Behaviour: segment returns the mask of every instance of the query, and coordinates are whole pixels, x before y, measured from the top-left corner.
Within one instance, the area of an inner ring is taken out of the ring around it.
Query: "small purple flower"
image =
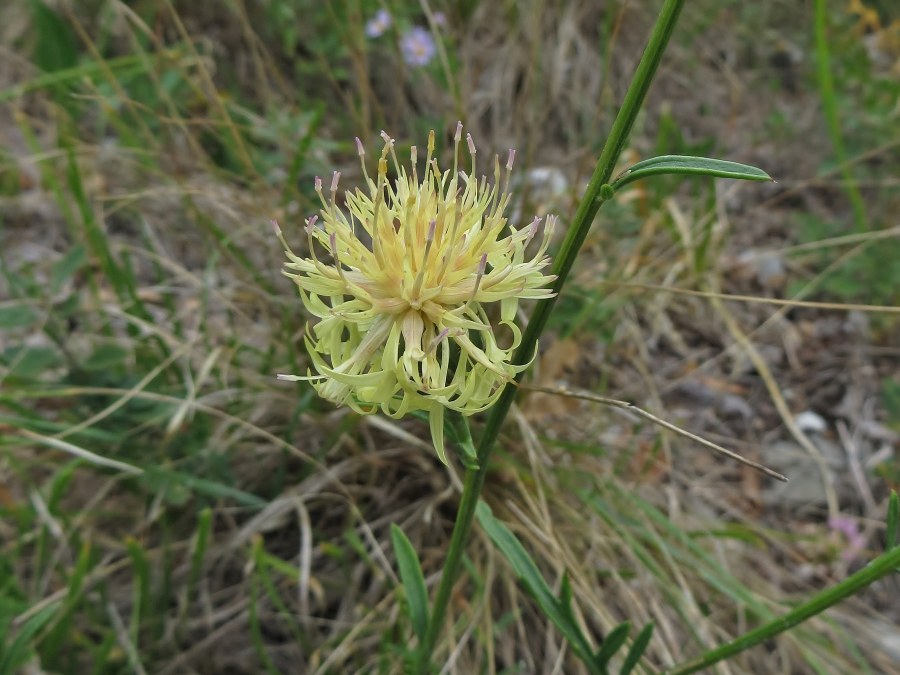
[[[867,542],[865,535],[860,532],[856,519],[842,515],[838,515],[830,518],[828,522],[829,528],[842,533],[846,541],[846,547],[842,552],[842,558],[847,562],[852,562],[865,548]]]
[[[410,66],[423,66],[429,63],[436,53],[436,48],[434,40],[428,30],[418,26],[415,26],[401,37],[400,46],[404,59]]]
[[[390,26],[392,22],[391,14],[384,8],[378,10],[374,16],[365,24],[365,33],[368,38],[377,38],[384,34]]]
[[[442,27],[447,27],[447,18],[444,12],[439,11],[434,13],[433,18],[435,25]]]

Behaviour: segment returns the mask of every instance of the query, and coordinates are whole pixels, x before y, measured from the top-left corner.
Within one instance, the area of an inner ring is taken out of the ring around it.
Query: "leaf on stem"
[[[33,640],[44,626],[48,624],[55,616],[60,607],[60,603],[56,602],[44,608],[29,618],[23,625],[15,639],[4,649],[0,643],[0,675],[12,675],[20,670],[32,655]]]
[[[631,647],[619,672],[619,675],[629,675],[645,652],[652,636],[654,625],[650,622],[637,635]]]
[[[612,629],[602,642],[601,646],[595,655],[595,660],[603,669],[607,668],[610,660],[626,641],[631,628],[630,622],[626,621]]]
[[[419,640],[424,639],[428,625],[428,601],[424,577],[418,557],[409,539],[398,525],[391,524],[391,538],[398,565],[401,582],[404,588],[406,599],[409,607],[411,620],[413,629]]]
[[[480,524],[500,551],[511,565],[516,575],[536,601],[544,613],[570,643],[576,655],[586,663],[592,672],[603,672],[596,667],[589,642],[574,619],[571,609],[571,589],[568,585],[568,579],[564,580],[560,600],[555,596],[532,559],[513,533],[500,521],[494,517],[490,508],[485,502],[479,501],[476,510],[476,515]]]
[[[898,547],[898,528],[900,528],[900,498],[895,490],[892,490],[889,499],[886,521],[886,535],[885,540],[887,553]]]
[[[699,175],[723,178],[758,181],[774,181],[767,173],[756,167],[735,162],[710,158],[678,155],[664,155],[638,162],[626,170],[613,181],[611,187],[615,191],[636,180],[654,175],[671,174]]]

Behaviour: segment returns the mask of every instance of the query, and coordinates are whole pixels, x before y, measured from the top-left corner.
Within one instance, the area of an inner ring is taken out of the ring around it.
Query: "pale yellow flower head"
[[[428,412],[434,446],[444,463],[443,416],[445,407],[469,416],[493,405],[505,384],[524,368],[510,362],[522,335],[514,321],[520,299],[549,298],[552,276],[542,273],[550,261],[545,254],[556,218],[550,216],[532,256],[525,249],[538,233],[541,218],[519,229],[508,226],[504,213],[510,199],[508,189],[514,154],[512,150],[501,177],[500,159],[494,158],[493,181],[476,175],[476,150],[470,135],[466,137],[471,163],[468,173],[457,164],[463,125],[457,125],[453,168],[442,172],[434,155],[434,131],[430,134],[421,181],[417,171],[417,150],[413,146],[409,171],[397,161],[392,139],[382,132],[385,143],[374,181],[362,167],[367,189],[346,192],[344,208],[336,203],[339,175],[335,173],[327,196],[318,178],[315,185],[323,206],[321,214],[307,220],[309,258],[296,256],[275,226],[288,258],[284,274],[295,281],[306,309],[319,320],[305,338],[317,376],[279,375],[283,379],[310,379],[320,396],[364,414],[380,411],[396,419],[417,409]],[[485,307],[499,302],[499,318],[493,326]],[[495,327],[507,326],[505,345],[498,344]],[[397,180],[387,180],[389,157],[393,162]],[[365,153],[356,139],[361,159]]]

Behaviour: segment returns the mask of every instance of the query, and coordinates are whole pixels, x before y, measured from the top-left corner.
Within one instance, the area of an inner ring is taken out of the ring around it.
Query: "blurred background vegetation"
[[[554,211],[566,224],[592,169],[659,5],[655,0],[530,0],[515,2],[233,0],[204,3],[168,0],[7,0],[0,13],[0,673],[399,673],[398,647],[412,635],[398,593],[388,527],[399,522],[419,552],[430,588],[439,574],[458,495],[459,479],[435,460],[423,421],[362,418],[315,398],[308,385],[275,382],[276,372],[305,374],[304,315],[292,285],[278,274],[283,256],[267,222],[275,217],[300,250],[303,219],[317,209],[312,179],[340,169],[344,186],[360,180],[354,135],[374,153],[383,128],[405,149],[436,128],[442,148],[460,118],[479,144],[479,158],[518,148],[514,224]],[[760,166],[778,181],[764,186],[660,177],[631,187],[599,215],[535,363],[535,381],[625,399],[787,474],[784,487],[624,414],[568,397],[524,394],[503,436],[484,497],[524,543],[550,581],[569,571],[583,622],[599,638],[621,621],[657,624],[644,672],[663,669],[758,624],[856,569],[881,549],[885,495],[900,482],[900,220],[900,7],[892,1],[693,0],[685,11],[626,155],[630,162],[657,154],[706,154]],[[483,533],[475,536],[440,650],[451,673],[580,672]],[[795,631],[720,668],[722,673],[899,673],[897,580],[891,578]]]

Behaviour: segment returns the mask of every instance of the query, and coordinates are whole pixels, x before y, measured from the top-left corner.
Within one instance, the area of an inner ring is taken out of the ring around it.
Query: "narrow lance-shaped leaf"
[[[626,621],[613,628],[604,639],[600,648],[595,655],[595,660],[602,668],[606,669],[613,655],[617,652],[627,639],[631,626],[630,622]]]
[[[651,639],[654,627],[652,623],[648,623],[637,635],[627,655],[619,672],[619,675],[629,675],[637,664],[647,648]]]
[[[6,650],[0,650],[0,675],[12,675],[20,670],[32,653],[32,642],[41,629],[55,616],[60,607],[60,603],[56,602],[42,609],[25,622],[16,637]]]
[[[399,526],[391,524],[391,535],[394,551],[396,556],[401,580],[409,607],[412,626],[415,633],[420,640],[424,639],[429,623],[427,594],[424,577],[418,557],[411,543]]]
[[[567,571],[563,576],[561,583],[558,605],[560,609],[570,621],[576,621],[572,607],[573,597],[573,592]]]
[[[900,499],[896,491],[892,490],[889,499],[886,521],[886,551],[891,551],[898,547],[898,529],[900,529]],[[900,566],[898,566],[896,571],[900,572]]]
[[[564,607],[565,602],[557,599],[546,582],[532,559],[513,533],[500,521],[494,517],[489,506],[481,500],[476,507],[476,514],[480,524],[510,564],[517,576],[538,603],[541,609],[570,643],[578,656],[591,668],[592,672],[599,672],[593,664],[593,654],[588,641],[576,623],[570,619],[570,611]]]
[[[900,527],[900,500],[896,491],[892,490],[890,495],[886,523],[886,550],[890,551],[898,545],[898,527]]]
[[[757,181],[769,181],[773,180],[767,173],[758,168],[752,166],[725,160],[692,156],[674,155],[664,155],[638,162],[619,175],[611,184],[612,191],[616,191],[633,181],[655,175],[668,174],[700,175],[713,177]]]

